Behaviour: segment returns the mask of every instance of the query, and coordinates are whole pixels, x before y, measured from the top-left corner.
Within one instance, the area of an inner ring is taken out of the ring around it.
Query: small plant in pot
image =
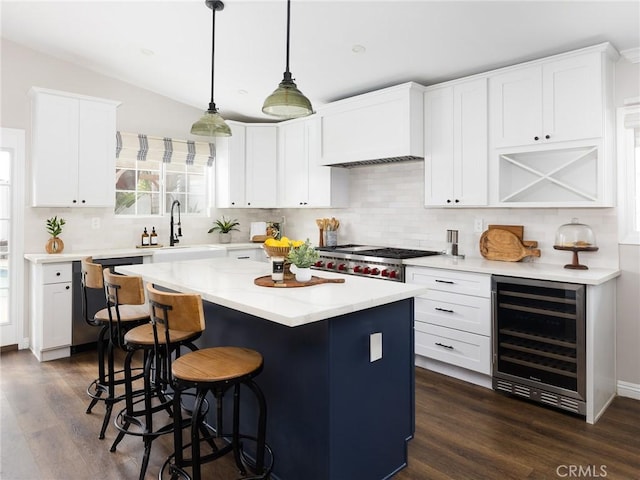
[[[46,220],[46,230],[51,236],[46,245],[45,246],[47,253],[61,253],[64,248],[64,242],[58,237],[62,232],[62,228],[66,223],[63,218],[58,219],[57,216],[51,218]]]
[[[219,232],[219,239],[220,243],[230,243],[231,239],[231,231],[240,231],[236,227],[241,224],[235,219],[227,219],[223,216],[221,219],[217,219],[214,223],[214,226],[208,230],[208,233]]]
[[[309,238],[303,243],[299,241],[290,243],[291,247],[287,259],[295,268],[291,268],[292,272],[295,273],[296,280],[300,282],[306,282],[311,280],[311,271],[310,267],[318,260],[319,254],[315,248],[311,244]]]

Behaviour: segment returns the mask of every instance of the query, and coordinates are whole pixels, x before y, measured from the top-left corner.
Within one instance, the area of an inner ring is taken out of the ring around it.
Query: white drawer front
[[[56,263],[52,264],[48,264],[42,265],[43,279],[43,284],[47,284],[68,282],[72,282],[72,268],[71,263]]]
[[[487,298],[454,294],[436,291],[429,291],[428,293],[415,299],[415,321],[421,321],[486,336],[491,336],[491,300]]]
[[[491,371],[491,352],[490,337],[473,334],[422,322],[415,322],[415,354],[427,357],[489,375]]]
[[[451,270],[420,267],[407,267],[406,272],[406,282],[416,284],[425,285],[434,290],[471,295],[490,298],[491,290],[491,276],[487,274],[455,271]]]

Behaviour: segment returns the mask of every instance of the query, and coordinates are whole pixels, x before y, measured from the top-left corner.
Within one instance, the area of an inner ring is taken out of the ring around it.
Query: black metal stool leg
[[[202,405],[208,389],[204,388],[205,389],[198,389],[197,392],[193,408],[192,418],[191,439],[191,448],[192,480],[201,480],[200,457],[199,432],[199,426],[203,421],[204,414],[202,411]]]
[[[259,408],[258,428],[257,437],[256,464],[256,469],[258,473],[262,472],[264,469],[264,460],[266,441],[266,425],[267,407],[266,400],[262,391],[255,383],[252,379],[251,379],[243,383],[252,390],[258,402]]]
[[[97,404],[105,390],[106,379],[105,378],[104,351],[104,346],[107,340],[105,338],[106,334],[110,328],[106,325],[102,327],[97,340],[98,358],[98,377],[95,383],[96,392],[85,412],[88,414],[92,413],[93,407]]]

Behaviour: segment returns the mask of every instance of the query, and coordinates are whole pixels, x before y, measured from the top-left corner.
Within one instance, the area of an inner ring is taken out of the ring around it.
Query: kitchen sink
[[[193,245],[191,246],[180,246],[164,247],[154,251],[152,259],[153,263],[188,260],[212,258],[219,257],[223,257],[227,256],[226,249],[215,245]]]

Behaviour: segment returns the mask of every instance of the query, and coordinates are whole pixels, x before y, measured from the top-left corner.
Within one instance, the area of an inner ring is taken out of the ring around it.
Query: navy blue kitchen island
[[[206,328],[199,342],[200,347],[228,345],[246,346],[261,352],[264,358],[264,369],[256,379],[267,399],[267,442],[275,453],[273,478],[283,480],[377,480],[390,477],[407,464],[407,443],[414,433],[414,372],[413,297],[424,291],[423,287],[348,276],[344,284],[327,284],[290,289],[260,287],[253,284],[253,278],[267,274],[269,265],[241,260],[213,259],[205,261],[191,261],[118,267],[122,273],[139,275],[161,287],[184,292],[201,293],[204,300]],[[249,433],[255,424],[253,397],[244,394],[241,425]],[[376,333],[382,336],[382,358],[371,361],[371,335]],[[304,315],[289,314],[296,309],[305,311]],[[340,276],[322,272],[325,277]]]

